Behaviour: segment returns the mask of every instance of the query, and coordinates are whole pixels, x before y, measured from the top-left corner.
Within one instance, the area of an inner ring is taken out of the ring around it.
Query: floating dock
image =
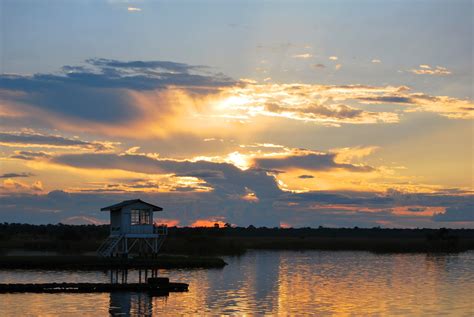
[[[115,292],[147,292],[151,295],[159,296],[166,295],[171,292],[184,292],[188,291],[188,284],[184,283],[177,283],[169,282],[168,278],[149,278],[147,283],[50,283],[28,284],[0,284],[0,294],[3,293],[92,293]]]
[[[122,269],[164,269],[187,268],[223,268],[226,264],[222,258],[198,256],[175,256],[169,255],[159,256],[155,258],[135,258],[131,259],[123,258],[103,258],[94,256],[72,255],[59,255],[57,256],[0,256],[0,269],[37,269],[60,270],[99,270]]]

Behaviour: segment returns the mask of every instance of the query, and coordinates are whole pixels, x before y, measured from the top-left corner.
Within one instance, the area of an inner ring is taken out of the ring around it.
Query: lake
[[[432,316],[437,315],[470,316],[474,315],[474,252],[435,255],[419,254],[374,254],[366,252],[292,251],[250,251],[240,257],[224,257],[228,265],[224,269],[198,270],[160,270],[160,275],[169,276],[172,281],[189,283],[189,293],[172,293],[166,297],[151,297],[142,293],[60,294],[0,294],[0,316],[70,316],[115,315],[119,316],[198,315],[310,315],[418,315]],[[0,283],[55,282],[107,282],[111,280],[108,272],[21,270],[2,270],[0,274]],[[128,273],[128,281],[137,281],[139,272],[133,270]]]

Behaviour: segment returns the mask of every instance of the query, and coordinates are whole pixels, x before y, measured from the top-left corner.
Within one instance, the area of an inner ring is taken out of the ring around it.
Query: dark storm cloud
[[[214,92],[218,88],[232,85],[237,82],[222,74],[213,74],[203,71],[206,67],[166,61],[133,61],[127,62],[105,59],[88,59],[88,66],[64,66],[61,74],[36,74],[28,76],[4,74],[0,75],[0,89],[18,93],[0,93],[0,99],[48,111],[63,116],[95,122],[118,123],[132,120],[138,118],[141,113],[134,105],[127,90],[147,91],[171,87],[179,87],[187,90],[191,93],[205,94]]]
[[[393,197],[379,197],[372,193],[336,192],[290,193],[280,191],[277,196],[262,202],[252,203],[237,199],[232,199],[220,192],[193,192],[189,187],[170,193],[133,193],[113,192],[113,188],[107,192],[102,191],[82,193],[69,193],[57,190],[46,194],[14,194],[0,196],[0,216],[2,221],[13,222],[46,223],[57,223],[69,217],[82,216],[93,217],[108,222],[108,214],[98,211],[103,207],[128,199],[140,198],[163,207],[164,211],[157,216],[161,218],[178,219],[182,226],[191,224],[198,219],[209,219],[219,217],[229,222],[242,226],[254,225],[259,226],[278,226],[281,221],[289,223],[297,227],[335,226],[340,227],[370,227],[379,226],[381,221],[397,225],[397,221],[403,221],[402,226],[436,227],[445,226],[450,222],[473,222],[472,205],[462,204],[466,207],[452,207],[465,199],[457,196],[443,195],[442,200],[446,202],[451,201],[446,213],[434,216],[435,223],[428,218],[421,222],[419,217],[401,218],[390,212],[394,203],[399,204]],[[439,201],[433,201],[433,196],[412,194],[427,205],[436,205]],[[330,208],[335,204],[346,205],[355,209],[350,211]],[[375,207],[380,211],[374,212],[358,211],[357,206],[361,209]],[[466,227],[473,226],[468,224],[462,225]],[[286,206],[291,202],[292,206]]]
[[[0,212],[3,221],[54,222],[73,216],[89,216],[104,220],[108,219],[108,215],[97,212],[101,207],[127,199],[141,198],[164,207],[166,211],[159,217],[178,219],[181,225],[191,224],[198,219],[208,219],[219,217],[237,225],[276,226],[282,221],[301,226],[352,226],[371,227],[380,225],[379,221],[390,224],[404,219],[392,213],[393,206],[437,206],[448,207],[444,216],[436,215],[433,224],[428,216],[422,224],[427,224],[443,226],[445,221],[469,221],[473,214],[468,207],[461,209],[457,206],[469,206],[472,196],[460,196],[459,192],[440,194],[406,194],[393,190],[383,194],[368,192],[336,191],[318,191],[299,193],[284,191],[278,187],[276,179],[260,168],[242,170],[231,164],[202,161],[181,161],[169,159],[158,159],[141,155],[124,155],[97,153],[60,155],[50,159],[55,163],[85,169],[117,169],[150,174],[173,174],[177,176],[190,176],[199,178],[212,188],[212,192],[196,192],[193,187],[180,187],[171,192],[153,193],[128,193],[112,186],[106,190],[92,190],[81,193],[51,192],[47,195],[15,194],[0,197],[0,204],[5,207]],[[259,198],[257,202],[242,199],[250,190]],[[421,218],[413,218],[413,223],[408,219],[404,225],[415,225]],[[156,185],[147,183],[146,188]],[[139,187],[144,184],[130,184]]]
[[[369,166],[358,166],[350,164],[343,164],[335,162],[336,153],[326,153],[304,152],[305,151],[282,157],[276,157],[258,158],[254,160],[255,167],[266,169],[288,169],[295,168],[319,171],[339,168],[357,172],[368,172],[373,171],[373,168]]]
[[[36,74],[32,76],[27,76],[4,74],[0,76],[0,88],[15,90],[35,90],[39,92],[49,88],[72,86],[100,88],[121,88],[139,90],[151,90],[171,86],[207,86],[216,87],[227,86],[235,84],[234,80],[220,73],[216,74],[204,73],[200,70],[207,68],[203,66],[199,66],[163,61],[140,61],[124,62],[106,59],[90,59],[86,61],[94,68],[82,66],[66,66],[62,67],[64,74]]]
[[[204,180],[215,189],[213,190],[224,195],[245,195],[247,187],[256,193],[258,197],[263,199],[278,196],[281,192],[277,185],[274,177],[269,175],[264,171],[257,169],[251,169],[243,171],[231,164],[225,163],[217,163],[205,161],[180,161],[168,159],[156,159],[141,155],[92,154],[68,154],[55,157],[51,160],[56,163],[75,167],[88,169],[92,168],[101,169],[120,169],[134,172],[154,174],[167,174],[171,173],[180,176],[190,176],[197,177]]]

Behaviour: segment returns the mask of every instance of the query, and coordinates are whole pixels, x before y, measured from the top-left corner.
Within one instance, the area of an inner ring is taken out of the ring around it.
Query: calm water
[[[0,316],[59,316],[126,315],[241,315],[245,314],[260,315],[401,315],[430,316],[437,315],[474,316],[474,251],[457,255],[378,255],[362,252],[328,252],[254,251],[239,257],[226,257],[228,264],[224,269],[204,270],[160,270],[161,275],[169,276],[171,280],[190,283],[190,291],[186,293],[173,293],[166,297],[151,297],[141,293],[65,294],[14,294],[0,295]],[[107,282],[111,277],[103,272],[72,272],[18,270],[14,271],[0,271],[0,282],[47,282],[56,281]],[[136,271],[130,271],[128,281],[136,280],[138,275]]]

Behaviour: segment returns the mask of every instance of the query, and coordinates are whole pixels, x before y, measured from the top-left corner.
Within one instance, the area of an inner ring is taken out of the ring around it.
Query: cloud
[[[95,182],[86,184],[81,187],[72,187],[68,188],[68,192],[97,193],[140,193],[183,192],[207,192],[212,190],[212,187],[202,180],[196,177],[171,175],[155,175],[155,177],[148,179],[124,179],[120,182],[116,182],[112,180],[107,182]]]
[[[60,220],[59,222],[63,224],[74,225],[100,225],[107,224],[110,222],[102,220],[101,220],[94,217],[86,216],[72,216]]]
[[[435,66],[437,67],[433,68],[429,65],[424,64],[420,65],[418,69],[412,69],[408,71],[418,75],[428,75],[443,76],[452,74],[451,70],[450,72],[446,67],[439,66]]]
[[[129,71],[133,71],[132,74],[140,74],[140,73],[152,75],[152,74],[159,75],[161,72],[166,71],[177,74],[179,73],[184,74],[189,74],[193,71],[205,70],[209,68],[201,65],[191,65],[183,63],[174,62],[168,61],[128,61],[126,62],[117,60],[100,58],[86,60],[87,63],[98,67],[103,70],[108,70],[106,71],[114,70],[117,72],[118,69],[128,69]]]
[[[413,100],[408,96],[397,96],[395,95],[391,96],[382,96],[362,97],[358,99],[364,102],[383,103],[406,103],[408,104],[413,102]]]
[[[70,193],[58,190],[47,193],[13,193],[0,196],[2,221],[13,222],[48,223],[56,223],[71,217],[89,217],[108,222],[108,214],[99,212],[100,208],[127,199],[139,198],[164,207],[164,212],[159,215],[183,226],[190,225],[199,220],[214,220],[231,223],[241,226],[247,226],[251,224],[258,226],[278,226],[280,222],[289,223],[296,227],[319,226],[358,227],[372,227],[380,225],[384,227],[437,227],[446,226],[445,220],[433,221],[433,216],[413,212],[400,215],[393,211],[395,205],[407,210],[414,207],[427,210],[433,207],[444,208],[449,212],[450,208],[464,206],[469,215],[470,210],[467,206],[472,203],[472,195],[448,194],[406,194],[395,191],[379,194],[370,192],[332,191],[317,191],[301,193],[279,191],[270,196],[260,197],[258,201],[249,201],[239,198],[249,193],[248,189],[242,188],[238,195],[229,195],[230,191],[194,192],[181,192],[163,193],[159,192],[147,193],[109,193],[94,192]],[[451,222],[451,226],[473,227],[473,221],[468,222]],[[269,179],[266,174],[258,174],[261,178]],[[248,183],[253,183],[256,179],[248,179]],[[262,192],[263,186],[257,192]]]
[[[329,60],[334,61],[338,60],[338,57],[336,56],[331,56],[330,55]]]
[[[446,96],[433,96],[422,93],[409,93],[404,92],[400,93],[388,94],[380,96],[373,96],[357,97],[362,103],[377,104],[385,103],[392,104],[401,104],[407,107],[405,111],[410,112],[419,111],[432,112],[437,113],[442,116],[454,119],[470,119],[474,118],[474,105],[471,100],[454,98]]]
[[[296,54],[292,56],[293,58],[302,59],[308,59],[313,57],[313,55],[308,53],[303,53],[301,54]]]
[[[197,170],[199,171],[195,171],[184,173],[179,173],[175,175],[178,177],[194,177],[203,179],[204,178],[224,178],[224,174],[220,171],[210,170]]]
[[[343,169],[355,172],[369,172],[375,170],[369,166],[358,166],[350,164],[344,164],[336,163],[335,159],[336,155],[335,153],[325,153],[306,150],[293,150],[291,153],[275,156],[259,158],[253,160],[255,167],[265,169],[301,169],[315,171],[322,171],[336,169]]]
[[[129,123],[134,123],[150,116],[150,112],[155,112],[154,121],[159,120],[173,112],[173,100],[167,100],[166,94],[156,98],[157,93],[181,90],[196,97],[216,93],[224,87],[235,85],[236,81],[222,74],[211,74],[207,67],[167,61],[120,61],[108,59],[88,59],[85,66],[64,66],[62,74],[35,74],[31,76],[0,74],[0,89],[1,113],[15,115],[10,121],[12,125],[18,125],[19,120],[23,117],[29,118],[29,126],[32,122],[38,125],[78,131],[88,129],[98,131],[106,129],[117,136],[118,131],[129,129]],[[140,102],[150,102],[146,93],[155,100],[154,105],[141,106]],[[169,98],[177,99],[176,95],[170,94]]]
[[[90,141],[85,141],[75,138],[68,138],[58,135],[52,135],[29,132],[0,132],[0,145],[11,147],[25,147],[32,148],[30,147],[53,148],[69,148],[99,151],[105,151],[114,149],[116,143],[108,142]]]
[[[174,227],[179,225],[180,224],[180,220],[176,219],[160,218],[156,219],[155,217],[154,222],[155,223],[159,225],[165,225],[169,227]]]
[[[123,155],[111,154],[65,154],[51,158],[53,163],[84,169],[119,169],[134,172],[148,174],[173,174],[179,177],[193,177],[201,179],[214,191],[223,195],[236,196],[246,195],[249,189],[256,193],[258,197],[263,198],[274,197],[281,192],[273,176],[267,175],[267,172],[256,169],[251,169],[243,171],[231,164],[225,163],[217,163],[206,161],[196,161],[165,159],[157,159],[142,155],[131,155],[127,154]]]
[[[30,177],[35,175],[31,173],[22,172],[24,173],[5,173],[0,175],[0,178],[25,178]]]
[[[454,119],[468,119],[474,117],[474,105],[471,100],[454,98],[447,96],[434,96],[417,92],[411,92],[410,88],[406,86],[337,85],[285,84],[248,84],[244,86],[230,88],[226,90],[226,98],[219,103],[217,109],[229,115],[251,118],[257,116],[272,116],[331,125],[352,124],[395,123],[399,121],[399,111],[386,112],[378,111],[369,111],[356,106],[370,104],[389,104],[402,106],[401,111],[410,112],[418,111],[439,113],[439,115]]]
[[[198,219],[189,226],[194,227],[213,227],[217,224],[220,227],[224,227],[225,223],[225,222],[221,220],[207,219]]]
[[[10,178],[6,178],[0,184],[0,196],[5,194],[18,193],[33,193],[42,192],[43,190],[43,185],[41,181],[36,181],[30,184],[12,179]]]
[[[352,164],[351,160],[355,158],[361,158],[372,153],[375,147],[362,147],[339,149],[329,152],[320,152],[311,150],[288,148],[273,144],[258,144],[240,145],[240,150],[225,155],[209,157],[201,156],[186,160],[179,160],[171,158],[165,158],[155,155],[135,152],[118,154],[61,154],[51,157],[51,162],[79,168],[91,169],[118,169],[147,174],[172,174],[177,177],[202,179],[212,183],[226,181],[231,174],[235,175],[247,171],[253,173],[267,172],[273,175],[283,173],[285,169],[303,169],[315,171],[325,171],[335,169],[342,169],[353,172],[372,172],[375,168],[361,164]],[[244,185],[244,187],[253,187]]]
[[[293,194],[287,197],[288,201],[297,202],[303,204],[308,203],[312,205],[316,203],[318,204],[319,208],[323,209],[325,204],[327,208],[338,204],[345,205],[354,205],[360,208],[367,206],[390,206],[394,201],[394,199],[390,197],[377,195],[372,193],[357,192],[343,192],[321,191],[312,191],[314,192],[309,192]]]
[[[122,61],[110,59],[96,58],[86,60],[85,65],[63,67],[62,73],[50,74],[18,75],[0,74],[0,117],[7,118],[5,127],[29,126],[55,129],[72,132],[88,132],[116,137],[145,138],[157,137],[166,138],[170,135],[185,134],[206,138],[210,135],[221,139],[246,124],[246,133],[253,133],[271,122],[259,119],[275,117],[327,125],[393,123],[399,122],[401,112],[425,111],[456,119],[472,118],[474,107],[471,100],[454,98],[447,96],[434,96],[412,91],[405,86],[333,85],[303,84],[273,84],[269,82],[259,84],[254,81],[234,80],[223,74],[211,72],[209,67],[169,61]],[[401,108],[389,111],[368,107],[367,104],[392,104]],[[315,68],[322,68],[324,64],[316,64]]]
[[[71,194],[59,190],[55,190],[45,194],[16,192],[9,195],[0,196],[0,204],[4,207],[0,211],[2,221],[24,223],[57,223],[63,221],[69,217],[87,216],[106,220],[105,215],[99,212],[100,208],[117,202],[118,198],[112,195],[108,197],[103,195]]]
[[[245,170],[237,168],[234,164],[226,163],[227,156],[210,158],[217,161],[207,161],[202,159],[182,160],[147,156],[141,153],[129,154],[106,154],[102,153],[60,154],[50,159],[52,163],[86,170],[92,174],[94,170],[109,171],[121,170],[141,174],[133,177],[147,177],[143,179],[118,180],[106,179],[102,183],[92,184],[86,184],[81,187],[68,188],[69,192],[95,193],[99,194],[160,193],[212,193],[216,204],[221,203],[244,201],[249,203],[272,204],[281,200],[286,201],[289,190],[301,191],[301,187],[286,184],[281,182],[282,176],[297,179],[303,169],[317,176],[307,174],[299,179],[319,178],[317,184],[314,188],[321,188],[320,183],[327,184],[327,175],[341,175],[347,179],[349,173],[359,173],[362,179],[369,174],[375,174],[380,176],[375,168],[362,164],[352,164],[350,160],[363,157],[371,153],[371,148],[354,148],[355,153],[350,153],[349,149],[337,149],[329,153],[305,150],[283,148],[276,145],[265,145],[257,147],[244,147],[245,152],[239,154],[248,162]],[[299,183],[303,187],[313,182]],[[344,204],[345,200],[335,200],[339,204]],[[355,204],[357,203],[347,199],[347,203]]]
[[[322,121],[326,120],[330,122],[351,123],[374,123],[378,121],[393,120],[394,123],[398,120],[393,116],[385,116],[385,114],[380,115],[379,113],[366,111],[348,106],[343,104],[338,104],[325,106],[323,105],[315,105],[304,108],[291,109],[287,107],[283,107],[277,104],[267,104],[265,110],[274,115],[279,114],[283,116],[295,119],[299,119],[305,121]]]
[[[209,191],[217,191],[236,199],[251,198],[247,193],[251,192],[259,199],[277,196],[284,191],[293,190],[297,191],[323,188],[335,183],[337,188],[353,188],[368,189],[363,180],[369,180],[375,177],[382,177],[385,173],[358,161],[356,165],[351,159],[359,159],[370,154],[371,150],[364,148],[342,149],[326,152],[288,148],[272,144],[252,144],[248,145],[240,145],[238,150],[225,155],[199,156],[186,160],[162,157],[154,153],[124,152],[120,154],[108,153],[56,154],[47,158],[37,158],[45,168],[51,164],[54,169],[62,168],[56,165],[74,167],[70,171],[74,173],[94,175],[94,170],[100,170],[105,177],[103,181],[67,188],[68,191],[105,193],[120,192],[155,192],[188,191],[198,192]],[[317,172],[318,183],[303,183],[297,181],[299,175],[305,172]],[[359,184],[350,184],[351,173],[364,173]],[[113,171],[108,175],[116,175],[115,179],[107,177],[107,170]]]
[[[229,97],[219,104],[219,109],[229,114],[253,117],[257,115],[275,117],[281,117],[296,120],[313,122],[331,125],[348,124],[357,124],[390,123],[398,122],[398,117],[396,113],[368,111],[342,104],[341,101],[349,100],[355,97],[397,91],[401,88],[388,86],[384,87],[376,87],[356,85],[344,85],[340,86],[322,85],[294,84],[248,84],[243,87],[236,87],[227,91]]]
[[[351,162],[355,159],[360,159],[370,155],[371,154],[378,149],[380,148],[376,146],[356,146],[358,147],[354,147],[338,148],[331,151],[332,152],[336,154],[335,160],[338,162],[347,163]]]
[[[301,174],[303,175],[299,175],[298,178],[303,179],[311,179],[315,178],[314,176],[305,174]]]
[[[41,151],[37,152],[31,151],[15,151],[13,155],[10,156],[10,158],[29,161],[33,160],[42,159],[46,159],[51,157],[50,153],[43,152]]]
[[[421,207],[411,207],[406,209],[411,212],[422,212],[426,210],[427,209],[423,207],[419,208]]]
[[[439,222],[474,222],[474,204],[472,202],[465,205],[452,207],[448,207],[444,213],[439,213],[433,216],[433,220]]]
[[[321,69],[327,67],[323,64],[319,63],[317,64],[313,64],[312,67],[316,69]]]

